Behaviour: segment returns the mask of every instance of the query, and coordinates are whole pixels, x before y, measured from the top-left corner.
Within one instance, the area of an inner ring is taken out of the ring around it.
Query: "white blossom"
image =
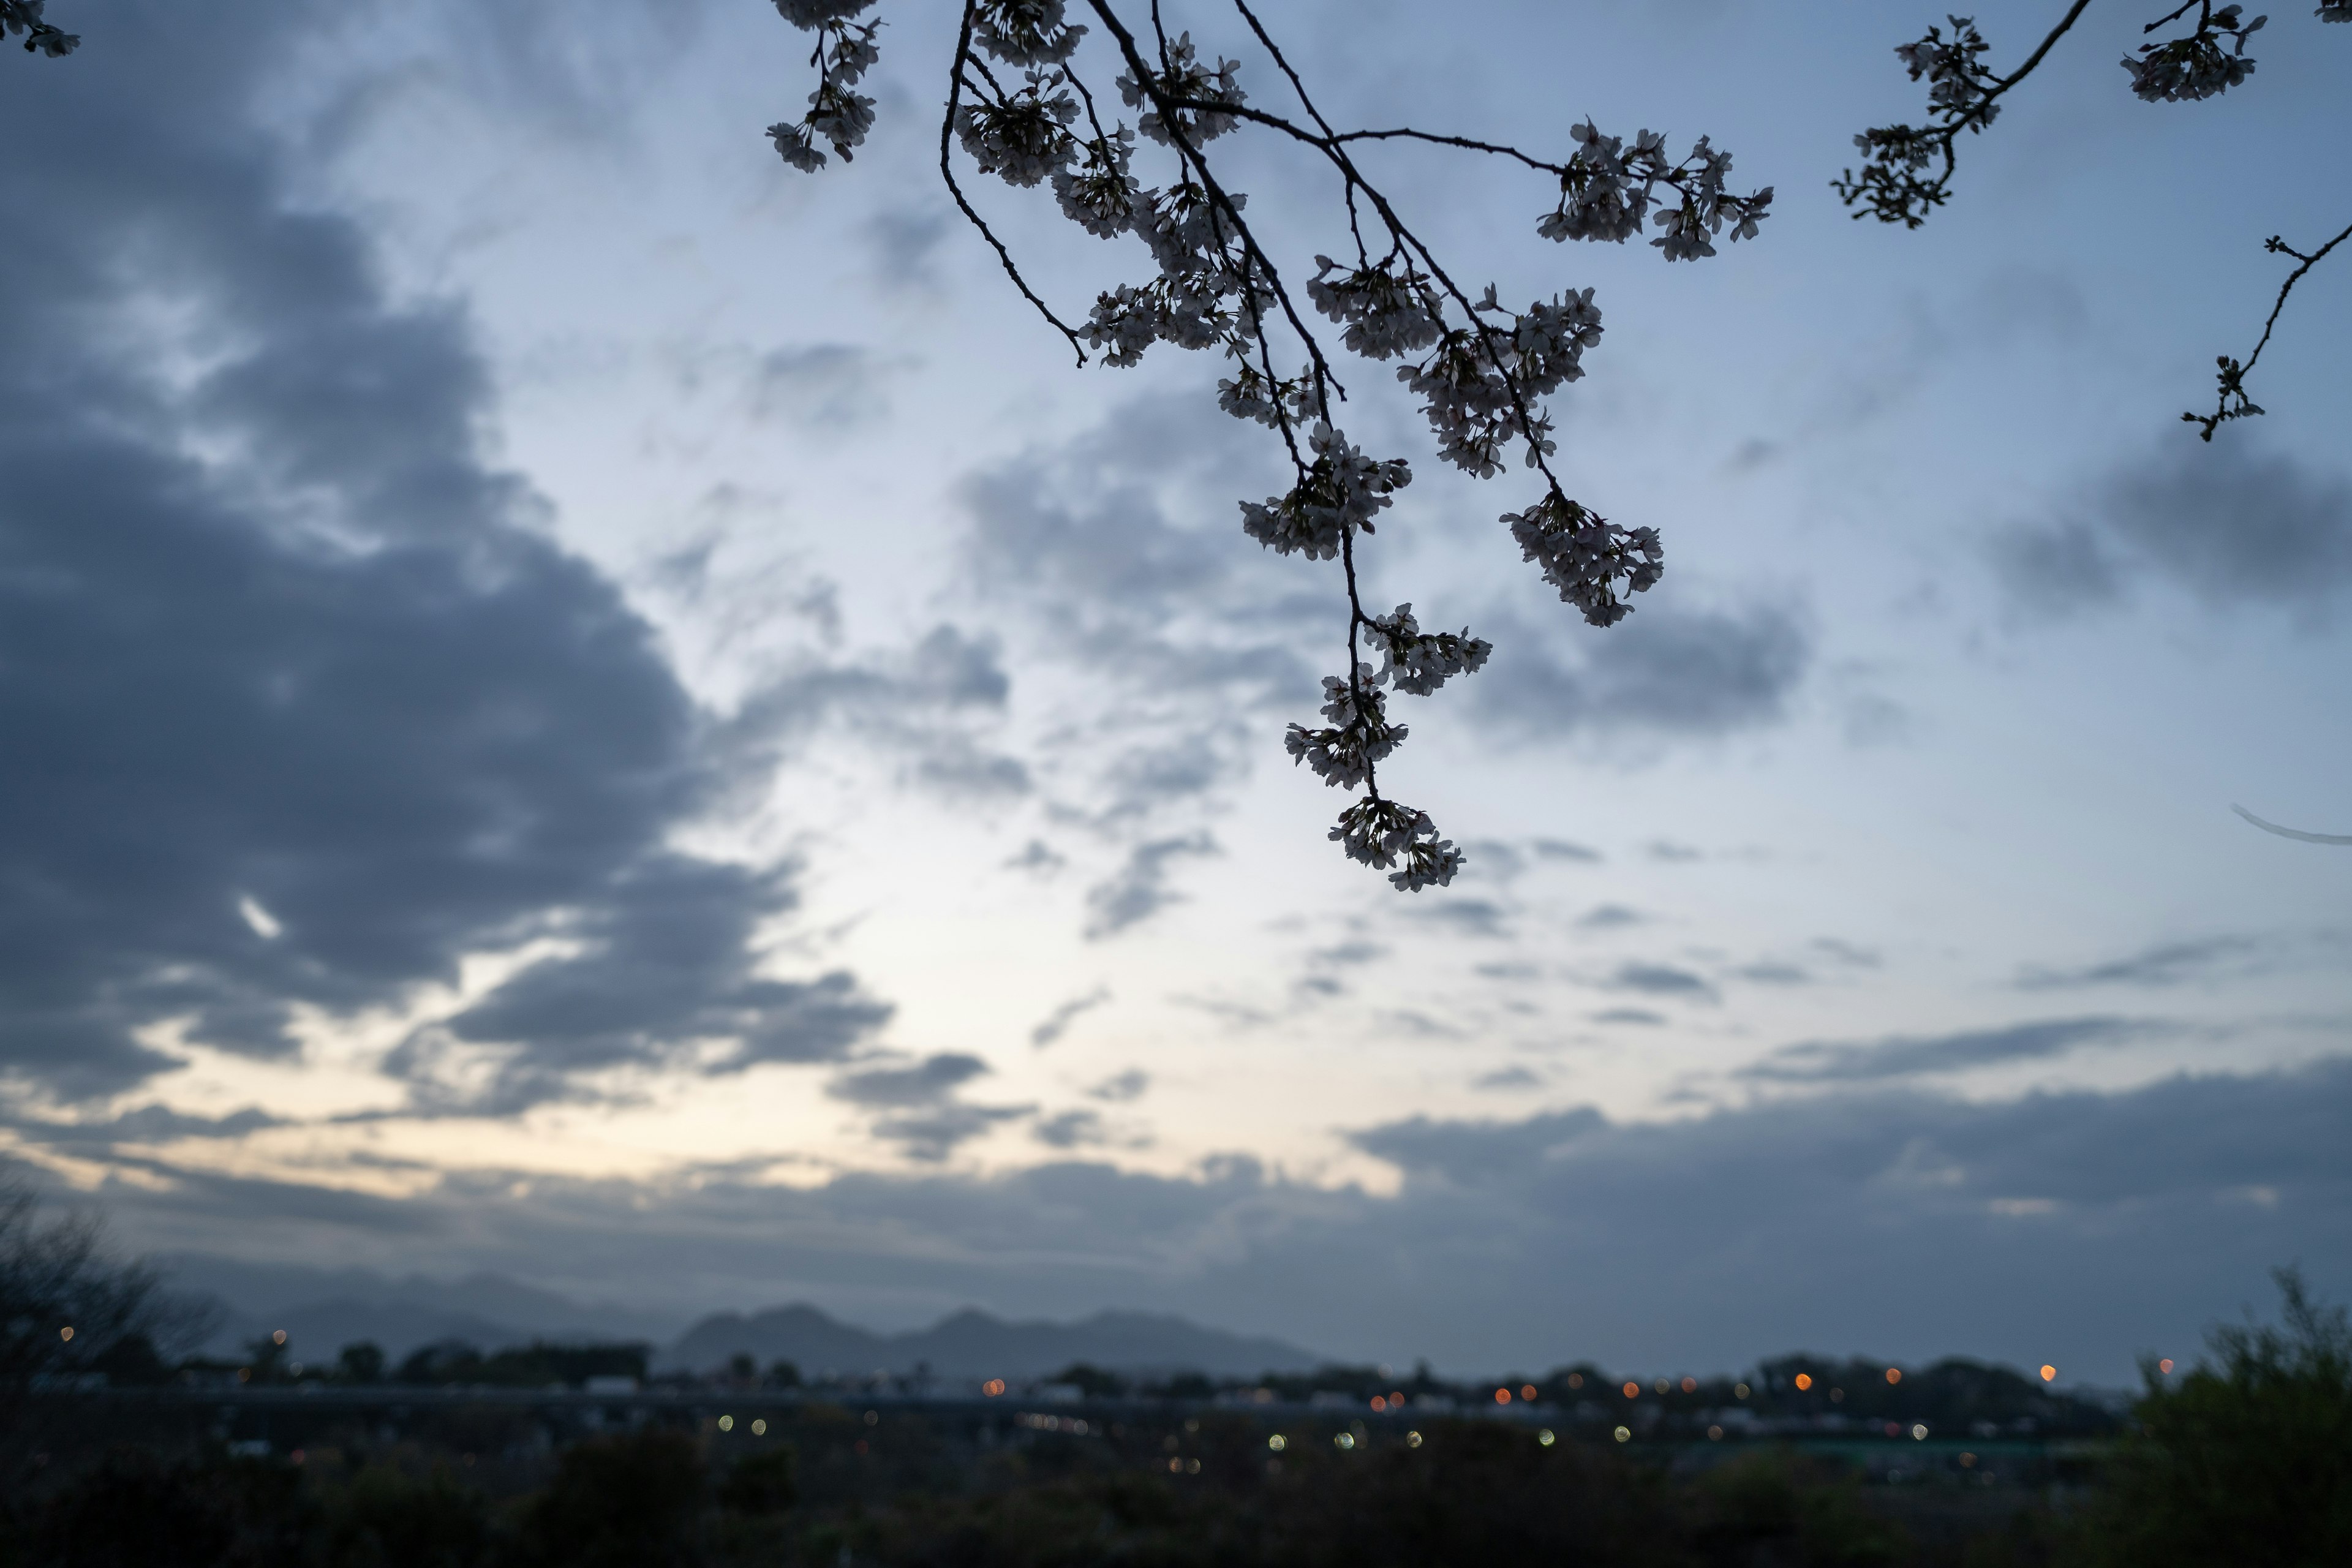
[[[1408,727],[1390,724],[1385,714],[1385,697],[1370,665],[1358,665],[1355,680],[1329,676],[1323,679],[1325,700],[1320,710],[1332,723],[1314,731],[1295,723],[1287,728],[1285,745],[1295,763],[1303,763],[1328,786],[1353,789],[1369,782],[1372,767],[1388,757],[1407,736]]]
[[[1026,68],[1064,64],[1070,57],[1087,30],[1084,26],[1066,23],[1064,0],[982,0],[972,12],[972,39],[985,53],[1009,65]]]
[[[1612,626],[1630,613],[1630,606],[1618,598],[1613,584],[1622,577],[1628,595],[1651,588],[1663,574],[1663,549],[1654,529],[1622,529],[1554,489],[1523,512],[1502,514],[1526,561],[1538,563],[1545,579],[1558,590],[1562,600],[1577,606],[1590,625]]]
[[[78,35],[68,34],[42,19],[47,0],[7,0],[0,5],[0,33],[7,36],[28,35],[23,46],[26,51],[42,54],[49,58],[61,58],[72,52],[81,41]]]
[[[875,0],[774,0],[775,7],[786,21],[804,30],[814,30],[829,24],[845,21],[869,8]]]
[[[1658,210],[1654,222],[1664,232],[1653,242],[1669,261],[1715,255],[1710,237],[1730,224],[1733,240],[1754,237],[1773,197],[1770,186],[1743,197],[1723,188],[1733,160],[1703,135],[1679,164],[1667,157],[1664,134],[1642,130],[1629,153],[1620,138],[1602,134],[1590,120],[1570,132],[1579,145],[1561,175],[1561,195],[1556,209],[1538,222],[1538,234],[1562,243],[1570,239],[1622,242],[1640,232],[1664,184],[1683,198]]]
[[[1093,138],[1081,145],[1082,157],[1077,169],[1060,168],[1051,176],[1054,188],[1064,215],[1097,237],[1110,238],[1133,228],[1144,194],[1129,173],[1134,133],[1122,123],[1108,136]]]
[[[1138,363],[1146,349],[1158,338],[1162,310],[1157,296],[1150,290],[1122,284],[1099,295],[1082,332],[1089,346],[1102,349],[1108,364],[1124,367]]]
[[[1447,885],[1465,858],[1450,841],[1439,839],[1428,814],[1387,799],[1367,797],[1344,809],[1328,837],[1340,844],[1349,858],[1384,871],[1403,857],[1405,868],[1390,876],[1391,883],[1402,891],[1417,891],[1423,887]]]
[[[1032,187],[1066,168],[1076,152],[1076,139],[1066,128],[1080,112],[1076,100],[1062,87],[1067,79],[1059,70],[1044,73],[1032,70],[1022,90],[994,100],[983,100],[965,104],[960,111],[957,129],[960,141],[983,173],[995,173],[1013,186]]]
[[[1371,531],[1372,518],[1392,504],[1392,493],[1411,482],[1408,465],[1402,459],[1378,460],[1368,458],[1328,425],[1318,421],[1310,433],[1309,442],[1316,458],[1290,492],[1262,503],[1241,502],[1244,532],[1282,555],[1301,552],[1310,559],[1326,560],[1339,556],[1346,534],[1356,530]]]
[[[1152,98],[1154,93],[1165,98],[1205,104],[1240,106],[1247,97],[1237,85],[1238,62],[1220,58],[1213,69],[1200,63],[1187,31],[1167,47],[1167,69],[1139,79],[1131,70],[1116,79],[1126,105],[1143,110],[1138,126],[1145,137],[1169,146],[1177,142]],[[1234,129],[1235,118],[1212,108],[1180,108],[1174,110],[1175,130],[1187,146],[1198,147]]]
[[[875,121],[875,100],[827,80],[811,97],[812,110],[805,121],[811,132],[831,143],[835,153],[846,162],[852,158],[852,149],[861,144]]]
[[[2243,57],[2247,39],[2268,21],[2264,16],[2241,25],[2242,6],[2233,3],[2211,14],[2189,37],[2141,47],[2139,60],[2126,56],[2120,63],[2131,77],[2134,95],[2148,102],[2194,100],[2212,97],[2241,84],[2255,70],[2255,61]],[[2216,36],[2232,37],[2234,48],[2225,54]]]
[[[1430,291],[1427,279],[1408,266],[1399,277],[1389,261],[1365,266],[1334,278],[1327,277],[1339,265],[1328,257],[1318,255],[1318,272],[1306,283],[1312,303],[1328,319],[1346,325],[1343,342],[1350,351],[1379,361],[1427,348],[1436,342],[1442,330],[1440,311]]]
[[[803,122],[781,122],[770,126],[766,131],[784,161],[793,167],[810,173],[822,169],[826,161],[824,155],[814,147],[811,129]]]
[[[1484,638],[1472,638],[1466,627],[1458,635],[1451,633],[1421,633],[1409,603],[1400,605],[1391,616],[1370,618],[1367,630],[1374,646],[1383,656],[1383,665],[1375,679],[1410,695],[1430,695],[1454,675],[1474,673],[1483,667],[1493,648]]]

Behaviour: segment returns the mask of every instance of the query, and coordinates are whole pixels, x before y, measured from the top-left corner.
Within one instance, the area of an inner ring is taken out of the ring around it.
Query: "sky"
[[[2318,833],[2352,834],[2352,476],[2340,453],[2352,274],[2324,263],[2297,290],[2252,384],[2268,413],[2196,440],[2217,354],[2248,353],[2284,271],[2263,237],[2316,245],[2348,216],[2302,150],[2342,139],[2352,37],[2282,12],[2247,85],[2205,104],[2142,104],[2116,64],[2147,17],[2096,5],[1963,156],[1952,202],[1918,232],[1851,221],[1829,188],[1861,128],[1919,115],[1892,47],[1941,16],[1824,3],[1288,0],[1263,12],[1335,123],[1432,127],[1565,155],[1572,124],[1710,136],[1776,198],[1759,236],[1699,262],[1538,237],[1543,177],[1432,148],[1368,151],[1366,167],[1460,275],[1513,300],[1592,287],[1605,333],[1554,409],[1570,493],[1665,541],[1666,576],[1607,631],[1559,604],[1495,520],[1538,492],[1445,471],[1385,367],[1347,361],[1349,437],[1415,474],[1363,552],[1367,598],[1494,641],[1486,668],[1408,707],[1412,738],[1382,776],[1469,853],[1451,888],[1399,894],[1324,838],[1339,804],[1280,746],[1344,660],[1345,597],[1333,566],[1263,552],[1235,510],[1286,485],[1278,445],[1217,411],[1213,361],[1161,345],[1135,368],[1077,367],[950,203],[937,170],[949,8],[885,4],[877,132],[850,165],[788,170],[761,132],[804,106],[807,40],[753,0],[500,5],[58,0],[79,53],[6,60],[0,226],[0,1144],[58,1200],[100,1208],[130,1249],[455,1276],[481,1269],[684,1321],[799,1299],[892,1330],[970,1304],[1026,1316],[1147,1306],[1353,1358],[1451,1368],[1731,1368],[1786,1350],[1992,1357],[2111,1384],[2271,1293],[2264,1271],[2294,1261],[2339,1300],[2352,1276],[2352,852],[2261,833],[2230,807]],[[964,164],[966,189],[1065,316],[1149,263]],[[1296,273],[1345,241],[1335,193],[1293,149],[1250,132],[1217,144],[1271,248]],[[1225,7],[1171,10],[1276,110],[1281,85]],[[1980,5],[1995,61],[2021,58],[2053,6]]]

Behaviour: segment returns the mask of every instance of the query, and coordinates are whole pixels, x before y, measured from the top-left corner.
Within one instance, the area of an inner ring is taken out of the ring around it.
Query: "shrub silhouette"
[[[797,1454],[791,1445],[777,1444],[755,1452],[736,1463],[722,1479],[717,1489],[718,1502],[728,1511],[755,1516],[776,1515],[789,1510],[797,1500]]]
[[[529,1568],[682,1568],[701,1561],[698,1527],[707,1476],[696,1441],[682,1433],[651,1428],[633,1434],[583,1441],[562,1453],[553,1481],[525,1509],[516,1557]]]
[[[2106,1491],[2082,1537],[2083,1556],[2091,1563],[2140,1568],[2256,1563],[2267,1568],[2312,1568],[2352,1563],[2352,1328],[2343,1309],[2315,1304],[2297,1271],[2283,1268],[2274,1275],[2284,1298],[2283,1325],[2220,1326],[2207,1335],[2210,1359],[2169,1387],[2153,1364],[2142,1363],[2147,1391],[2135,1409],[2141,1429],[2122,1446],[2109,1469]]]

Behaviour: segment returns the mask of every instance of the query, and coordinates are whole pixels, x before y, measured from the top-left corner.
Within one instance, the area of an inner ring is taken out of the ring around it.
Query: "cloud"
[[[497,1107],[580,1090],[579,1076],[619,1065],[709,1067],[835,1057],[887,1016],[845,973],[792,983],[765,976],[755,933],[794,906],[792,869],[721,866],[669,847],[727,783],[700,712],[614,584],[547,540],[539,500],[481,457],[489,386],[461,311],[391,298],[355,226],[298,200],[276,144],[249,129],[246,28],[161,7],[61,71],[21,73],[0,108],[0,125],[52,149],[0,172],[8,275],[0,307],[0,723],[15,759],[0,785],[0,1070],[65,1097],[115,1093],[174,1061],[142,1032],[174,1021],[193,1041],[263,1057],[291,1055],[290,1009],[395,1005],[422,984],[452,983],[467,953],[568,936],[587,956],[531,965],[400,1060],[494,1039],[506,1055]]]
[[[1511,1065],[1482,1074],[1473,1080],[1473,1087],[1480,1089],[1504,1091],[1541,1087],[1544,1080],[1540,1076],[1523,1065]]]
[[[1775,961],[1760,961],[1739,967],[1735,973],[1742,978],[1759,984],[1780,985],[1799,985],[1811,984],[1812,975],[1801,966]]]
[[[1494,900],[1472,897],[1443,897],[1429,900],[1417,900],[1407,908],[1407,917],[1425,924],[1444,927],[1466,937],[1493,939],[1506,936],[1508,932],[1507,910]]]
[[[1111,994],[1107,988],[1097,987],[1086,994],[1064,1002],[1031,1030],[1032,1046],[1043,1049],[1059,1041],[1076,1019],[1084,1014],[1108,1002]]]
[[[1087,900],[1089,915],[1085,933],[1090,941],[1114,935],[1147,920],[1171,903],[1181,901],[1182,895],[1168,885],[1171,862],[1182,858],[1217,854],[1215,842],[1206,832],[1145,842],[1134,847],[1117,874],[1087,890]]]
[[[1105,1144],[1109,1140],[1099,1113],[1090,1110],[1080,1109],[1065,1111],[1041,1119],[1032,1128],[1031,1134],[1036,1141],[1052,1148],[1064,1150]]]
[[[1529,842],[1529,849],[1539,858],[1584,863],[1599,863],[1602,858],[1599,851],[1575,842],[1548,838],[1538,838]]]
[[[1024,871],[1040,876],[1049,876],[1067,864],[1066,858],[1039,839],[1031,839],[1020,853],[1009,858],[1003,863],[1006,868]]]
[[[1034,1106],[982,1106],[957,1098],[961,1087],[992,1071],[982,1059],[966,1053],[938,1053],[911,1063],[867,1068],[838,1075],[825,1088],[829,1096],[868,1110],[884,1112],[870,1124],[875,1136],[899,1148],[908,1158],[925,1163],[943,1162],[961,1145],[984,1134],[997,1124],[1034,1115]]]
[[[854,1104],[869,1107],[904,1107],[937,1104],[950,1096],[961,1085],[992,1071],[986,1063],[977,1057],[961,1053],[938,1053],[908,1066],[869,1068],[839,1076],[827,1088],[828,1094]]]
[[[1622,904],[1605,903],[1594,907],[1574,922],[1580,927],[1590,930],[1618,929],[1643,922],[1646,918],[1638,911]]]
[[[1667,1022],[1665,1016],[1652,1010],[1630,1007],[1618,1007],[1601,1011],[1591,1016],[1595,1023],[1644,1026],[1661,1026]]]
[[[1581,627],[1549,633],[1505,618],[1491,634],[1497,651],[1470,689],[1480,712],[1498,731],[1527,742],[1587,737],[1708,738],[1778,722],[1811,663],[1811,639],[1797,617],[1776,604],[1761,602],[1734,612],[1647,606],[1617,626],[1598,632]]]
[[[1958,1071],[2016,1061],[2050,1059],[2085,1046],[2112,1045],[2168,1032],[2168,1025],[2108,1016],[2031,1021],[1995,1028],[1963,1031],[1931,1037],[1895,1037],[1867,1043],[1807,1041],[1781,1047],[1769,1058],[1739,1069],[1738,1076],[1751,1079],[1791,1083],[1862,1082]]]
[[[2156,945],[2124,958],[2070,969],[2030,965],[2021,970],[2015,984],[2021,990],[2069,989],[2105,984],[2163,988],[2209,974],[2231,961],[2263,952],[2263,945],[2244,937],[2224,936]]]
[[[1122,1103],[1134,1100],[1147,1091],[1150,1081],[1150,1075],[1141,1069],[1128,1068],[1087,1090],[1090,1097],[1108,1102]]]
[[[2120,465],[2096,482],[2074,516],[1998,530],[1988,542],[1995,572],[2019,607],[2038,614],[2063,613],[2125,598],[2138,581],[2163,581],[2214,606],[2267,605],[2315,612],[2352,584],[2352,489],[2342,478],[2239,439],[2205,444],[2185,439],[2170,440],[2152,456]]]
[[[1715,987],[1701,976],[1671,965],[1631,961],[1619,966],[1604,982],[1610,988],[1632,991],[1655,996],[1711,1002],[1717,1000]]]
[[[882,384],[889,371],[869,351],[851,344],[818,343],[771,351],[755,359],[751,378],[751,406],[755,417],[778,417],[815,430],[841,432],[869,425],[887,416],[889,404]]]
[[[2039,1093],[2000,1101],[1848,1087],[1663,1122],[1622,1122],[1584,1107],[1511,1119],[1412,1118],[1355,1130],[1349,1142],[1394,1169],[1393,1191],[1307,1184],[1241,1156],[1157,1175],[1077,1159],[993,1173],[844,1173],[814,1185],[782,1184],[730,1166],[644,1181],[533,1175],[523,1196],[511,1172],[450,1173],[405,1201],[163,1167],[106,1194],[125,1241],[265,1259],[524,1274],[544,1289],[686,1315],[803,1300],[887,1326],[977,1303],[1002,1313],[1067,1318],[1104,1305],[1180,1312],[1222,1326],[1287,1335],[1334,1357],[1405,1362],[1419,1354],[1465,1374],[1538,1369],[1585,1356],[1627,1369],[1735,1369],[1800,1345],[1906,1358],[1963,1353],[2065,1367],[2069,1377],[2127,1383],[2135,1348],[2192,1346],[2202,1325],[2263,1294],[2268,1266],[2301,1257],[2323,1295],[2352,1291],[2352,1058],[2288,1071],[2180,1077],[2120,1092]]]

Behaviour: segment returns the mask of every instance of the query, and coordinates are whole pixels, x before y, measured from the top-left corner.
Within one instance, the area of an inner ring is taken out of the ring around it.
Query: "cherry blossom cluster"
[[[1679,203],[1660,206],[1654,220],[1662,234],[1651,242],[1671,261],[1715,255],[1710,239],[1730,223],[1733,240],[1755,237],[1773,195],[1769,187],[1742,197],[1723,187],[1732,163],[1730,153],[1712,147],[1709,138],[1702,136],[1679,163],[1667,157],[1664,134],[1641,130],[1629,153],[1621,138],[1602,134],[1590,120],[1570,132],[1579,147],[1559,173],[1561,194],[1557,208],[1538,222],[1538,233],[1557,241],[1583,239],[1622,242],[1639,233],[1663,184],[1682,198]]]
[[[845,163],[875,123],[875,100],[853,89],[879,57],[874,38],[880,23],[853,24],[850,19],[870,8],[874,0],[773,0],[777,10],[790,23],[818,37],[810,64],[820,72],[819,87],[809,95],[810,110],[801,121],[774,123],[766,132],[787,163],[810,174],[824,166],[825,157],[815,143],[828,142]]]
[[[1630,613],[1630,605],[1617,596],[1615,584],[1622,580],[1628,595],[1647,590],[1663,574],[1663,548],[1654,529],[1623,529],[1556,492],[1521,512],[1504,516],[1525,560],[1536,563],[1563,601],[1576,606],[1591,625],[1612,626]]]
[[[1954,163],[1953,141],[1962,129],[1980,133],[2000,112],[1996,100],[2007,85],[1981,63],[1989,46],[1970,18],[1950,16],[1951,37],[1932,25],[1919,40],[1895,47],[1912,81],[1929,82],[1929,124],[1924,128],[1902,124],[1868,129],[1853,139],[1868,161],[1858,177],[1849,168],[1833,185],[1848,206],[1864,201],[1870,216],[1916,228],[1946,198]],[[1941,155],[1944,171],[1930,180],[1920,176]]]
[[[1295,92],[1303,119],[1268,111],[1244,90],[1241,63],[1163,30],[1156,5],[1130,26],[1113,0],[1086,0],[1116,65],[1117,102],[1135,116],[1108,123],[1080,66],[1088,28],[1069,19],[1066,0],[967,0],[951,71],[941,170],[961,209],[993,247],[1014,285],[1086,359],[1132,366],[1157,342],[1224,356],[1219,406],[1276,433],[1294,468],[1286,493],[1239,504],[1243,531],[1276,553],[1340,563],[1349,609],[1347,673],[1325,679],[1321,724],[1288,726],[1287,752],[1329,786],[1357,793],[1330,837],[1406,891],[1448,883],[1464,858],[1424,813],[1384,795],[1378,773],[1409,732],[1387,710],[1391,693],[1420,697],[1484,667],[1493,648],[1469,632],[1423,632],[1408,603],[1375,616],[1361,603],[1356,551],[1412,476],[1405,459],[1368,454],[1348,438],[1338,414],[1348,395],[1331,363],[1332,351],[1385,363],[1423,408],[1443,458],[1482,479],[1502,472],[1515,450],[1542,481],[1534,501],[1502,519],[1528,558],[1593,626],[1612,625],[1663,571],[1655,531],[1619,529],[1567,496],[1550,465],[1557,447],[1544,399],[1583,374],[1582,356],[1602,335],[1591,289],[1563,290],[1518,310],[1464,289],[1355,161],[1364,142],[1411,138],[1509,158],[1558,181],[1559,199],[1536,227],[1553,240],[1622,241],[1648,228],[1667,261],[1713,257],[1717,238],[1754,238],[1772,200],[1769,187],[1741,195],[1727,185],[1732,159],[1701,136],[1679,160],[1648,130],[1627,143],[1588,122],[1574,129],[1568,160],[1550,163],[1511,148],[1410,131],[1338,132],[1327,121],[1246,0],[1231,0],[1251,36]],[[1022,189],[1049,186],[1064,216],[1093,237],[1139,240],[1151,270],[1100,289],[1084,318],[1067,322],[1032,290],[1007,248],[964,194],[947,154],[950,137],[979,170]],[[1254,127],[1316,153],[1339,181],[1352,260],[1318,255],[1313,274],[1292,282],[1250,226],[1246,193],[1227,187],[1210,156],[1211,144]],[[871,104],[849,90],[872,60],[873,23],[851,26],[871,0],[776,0],[785,19],[818,36],[819,88],[806,120],[772,132],[788,163],[814,171],[827,140],[845,157],[871,124]],[[1145,151],[1167,169],[1155,184],[1137,172]],[[1315,315],[1337,330],[1328,352]]]
[[[37,52],[51,58],[60,58],[72,52],[81,42],[79,35],[69,34],[42,19],[47,0],[0,0],[0,34],[10,37],[24,36],[23,48],[28,53]]]
[[[1913,80],[1930,81],[1928,125],[1874,128],[1853,138],[1869,160],[1859,176],[1850,168],[1831,184],[1857,218],[1868,216],[1916,228],[1948,197],[1960,131],[1981,132],[2000,113],[1998,100],[2032,73],[2086,9],[2090,0],[2075,0],[2015,71],[1998,77],[1981,62],[1989,47],[1969,18],[1948,16],[1954,32],[1948,40],[1933,26],[1921,39],[1895,48]],[[2136,96],[2147,102],[2193,101],[2213,97],[2245,82],[2257,64],[2244,54],[2248,39],[2269,20],[2263,15],[2246,19],[2240,3],[2214,6],[2212,0],[2181,0],[2175,9],[2143,26],[2143,35],[2155,33],[2198,13],[2189,35],[2143,45],[2121,61]],[[2222,423],[2264,413],[2248,395],[2244,382],[2267,345],[2290,293],[2313,267],[2352,237],[2352,226],[2307,254],[2273,235],[2264,248],[2301,263],[2282,283],[2260,340],[2245,360],[2218,355],[2218,399],[2211,414],[2183,413],[2208,443]],[[2320,0],[2315,15],[2324,22],[2352,22],[2352,0]],[[1941,167],[1930,179],[1924,174],[1940,158]]]
[[[2243,55],[2248,38],[2266,24],[2267,16],[2258,16],[2249,22],[2242,21],[2242,5],[2232,3],[2214,12],[2208,0],[2198,0],[2201,13],[2194,32],[2186,37],[2141,46],[2138,58],[2126,57],[2120,63],[2130,76],[2134,95],[2148,102],[2195,100],[2211,97],[2241,84],[2254,71],[2255,62]],[[2154,26],[2161,26],[2186,14],[2186,5]],[[2220,39],[2230,38],[2234,46],[2225,53]]]

